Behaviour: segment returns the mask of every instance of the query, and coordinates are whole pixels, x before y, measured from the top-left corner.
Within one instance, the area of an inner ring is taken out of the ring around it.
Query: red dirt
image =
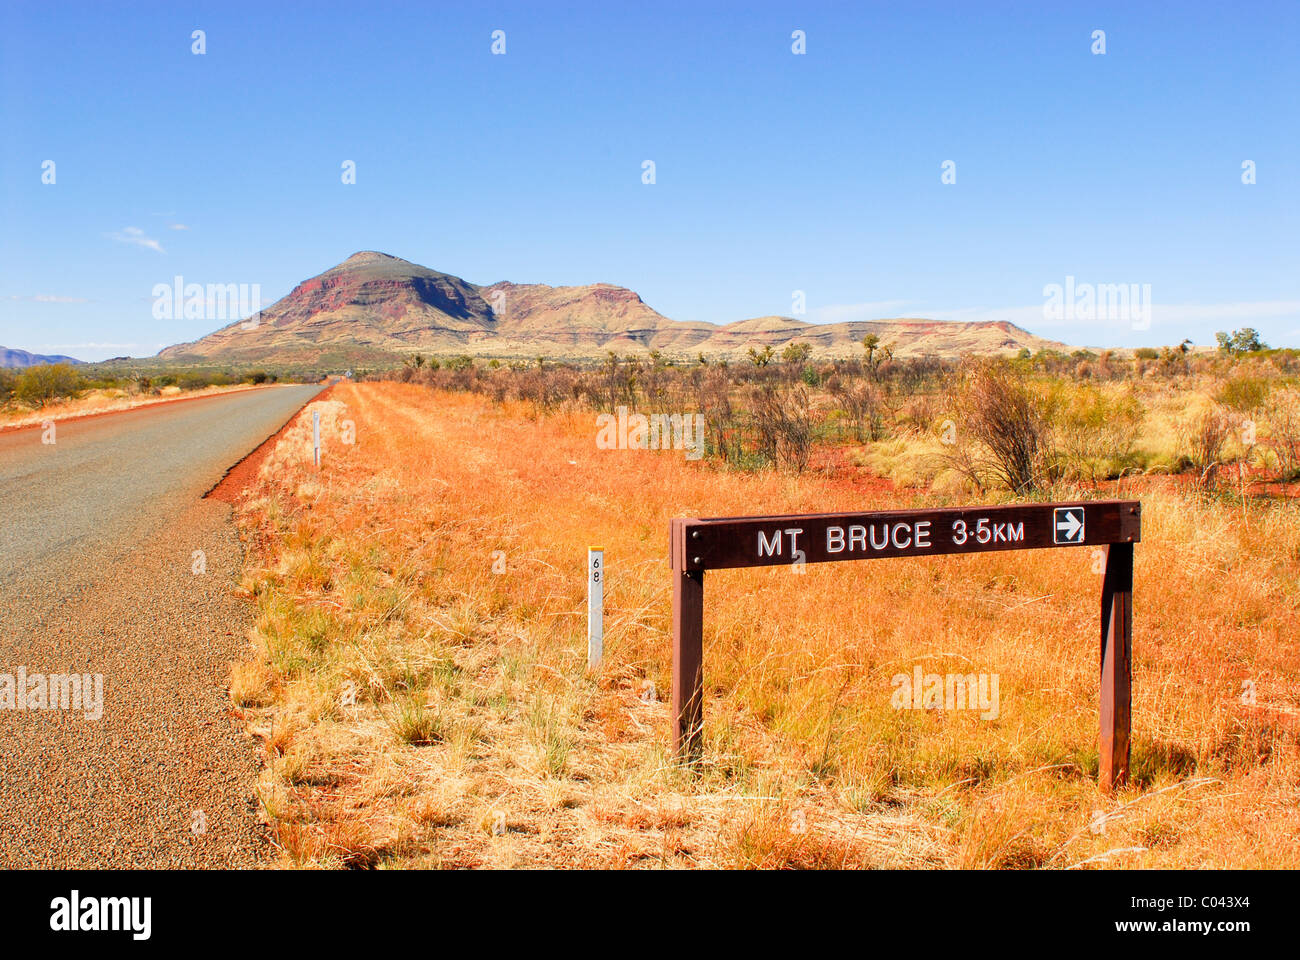
[[[1148,491],[1171,488],[1181,493],[1192,493],[1199,489],[1200,474],[1194,470],[1176,474],[1141,474],[1128,476],[1119,481],[1111,480],[1079,485],[1099,491],[1107,491],[1116,496],[1135,496]],[[1300,499],[1300,482],[1287,482],[1272,480],[1260,471],[1252,470],[1247,473],[1244,488],[1247,497],[1254,499]],[[1242,489],[1235,469],[1230,467],[1219,472],[1216,478],[1216,488],[1221,490],[1238,491]]]
[[[821,476],[834,487],[838,487],[857,494],[866,495],[869,501],[876,499],[886,501],[901,488],[893,479],[872,473],[868,468],[853,461],[849,455],[850,447],[837,445],[814,449],[810,457],[808,471]]]
[[[270,454],[279,440],[293,425],[302,410],[298,410],[278,431],[245,457],[231,467],[222,479],[205,495],[204,499],[214,499],[234,505],[240,498],[254,483],[262,464]],[[313,403],[328,399],[337,383],[330,386],[309,401]]]
[[[849,444],[813,448],[807,470],[824,477],[833,485],[870,498],[890,499],[890,495],[908,491],[919,493],[924,491],[899,485],[892,478],[875,474],[851,458]],[[1136,496],[1148,491],[1173,488],[1181,492],[1192,492],[1197,488],[1199,474],[1189,471],[1178,474],[1134,474],[1117,481],[1080,482],[1078,486],[1117,496]],[[1283,482],[1272,479],[1257,466],[1247,470],[1245,481],[1245,494],[1253,499],[1273,499],[1300,500],[1300,482]],[[1239,490],[1238,476],[1234,464],[1219,471],[1217,478],[1220,488]]]

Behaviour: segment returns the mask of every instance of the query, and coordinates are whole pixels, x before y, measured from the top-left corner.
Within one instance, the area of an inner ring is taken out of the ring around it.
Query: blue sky
[[[265,304],[360,249],[378,249],[473,281],[624,284],[672,319],[722,322],[792,311],[794,290],[805,291],[808,321],[906,316],[1009,320],[1066,343],[1130,346],[1213,340],[1214,330],[1254,325],[1273,346],[1300,346],[1300,3],[523,4],[357,3],[72,4],[7,0],[0,9],[0,345],[88,358],[147,354],[221,326],[217,321],[154,319],[150,294],[157,283],[259,283]],[[1151,285],[1151,328],[1128,321],[1047,320],[1043,312],[1045,285],[1075,283]],[[491,54],[492,31],[505,30],[506,55]],[[206,53],[192,54],[192,30],[205,30]],[[1105,30],[1106,54],[1092,54],[1093,30]],[[793,30],[806,32],[806,54],[791,52]],[[356,162],[356,184],[341,183],[341,164]],[[642,184],[642,161],[654,160],[656,183]],[[55,184],[42,183],[43,161],[55,160]],[[942,163],[955,162],[956,183],[941,183]],[[1255,163],[1256,183],[1242,184],[1242,162]]]

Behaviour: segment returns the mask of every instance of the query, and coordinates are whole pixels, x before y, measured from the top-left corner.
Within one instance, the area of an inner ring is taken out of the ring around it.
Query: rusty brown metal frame
[[[1140,540],[1140,503],[1136,501],[1087,501],[1083,502],[791,516],[675,519],[670,521],[670,555],[673,579],[672,600],[673,648],[672,689],[672,742],[678,760],[692,765],[701,757],[703,744],[703,574],[709,569],[772,565],[790,560],[746,554],[743,539],[764,528],[780,529],[799,522],[805,529],[824,530],[828,525],[903,524],[930,524],[926,529],[942,531],[946,524],[983,517],[994,523],[1021,523],[1022,538],[1016,543],[934,540],[922,548],[899,548],[892,544],[878,556],[913,556],[1075,546],[1105,546],[1106,560],[1101,596],[1099,787],[1106,794],[1127,782],[1130,756],[1133,564],[1134,544]],[[1085,525],[1079,541],[1058,544],[1051,534],[1059,509],[1082,509]],[[867,556],[839,556],[812,549],[800,561],[811,562],[874,558]],[[805,543],[810,549],[818,542],[811,535]]]

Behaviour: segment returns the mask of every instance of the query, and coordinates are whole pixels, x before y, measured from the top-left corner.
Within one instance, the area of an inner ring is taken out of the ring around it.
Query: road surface
[[[252,866],[258,861],[259,839],[253,786],[256,774],[255,748],[235,722],[225,691],[228,663],[245,656],[252,609],[233,595],[243,557],[227,504],[201,498],[233,465],[276,431],[321,389],[316,386],[283,386],[171,403],[56,425],[53,444],[40,428],[0,433],[0,867],[145,867]],[[76,693],[52,682],[51,674],[89,676],[80,710],[39,708],[41,695],[51,700]],[[96,707],[95,676],[102,676],[102,713]]]

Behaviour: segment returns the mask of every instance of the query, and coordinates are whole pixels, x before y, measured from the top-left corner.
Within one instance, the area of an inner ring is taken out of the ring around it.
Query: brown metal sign
[[[678,519],[670,523],[671,556],[674,578],[673,603],[674,653],[673,684],[675,750],[680,759],[690,761],[700,756],[702,725],[703,572],[712,569],[817,563],[833,561],[1076,546],[1106,547],[1107,557],[1102,594],[1100,783],[1108,791],[1127,777],[1129,751],[1129,700],[1131,653],[1132,545],[1140,540],[1140,504],[1136,501],[1086,501],[1078,502],[828,514]]]

